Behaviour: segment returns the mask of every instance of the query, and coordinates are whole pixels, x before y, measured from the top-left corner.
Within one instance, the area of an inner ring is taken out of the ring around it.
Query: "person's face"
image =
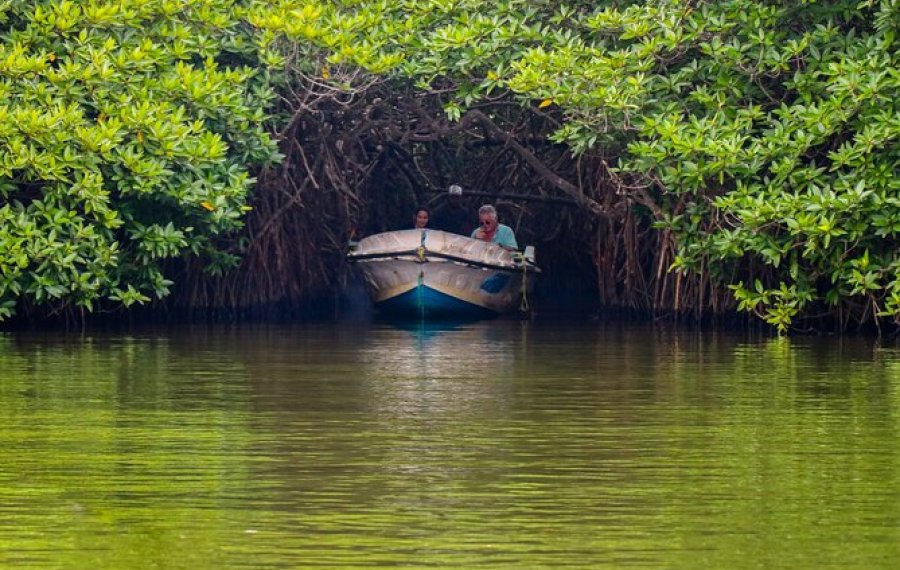
[[[497,229],[498,222],[495,218],[488,214],[481,214],[479,217],[480,226],[482,230],[488,233],[491,233]]]
[[[429,213],[423,210],[417,212],[415,220],[415,228],[420,228],[418,229],[424,228],[427,226],[429,219]]]

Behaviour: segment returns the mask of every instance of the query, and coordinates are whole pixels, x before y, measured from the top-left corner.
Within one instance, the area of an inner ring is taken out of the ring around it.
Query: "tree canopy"
[[[886,317],[900,323],[900,261],[898,257],[900,134],[900,58],[896,43],[900,4],[895,0],[714,1],[554,2],[508,0],[490,4],[473,0],[300,2],[277,1],[261,26],[324,50],[329,60],[319,71],[327,78],[330,65],[359,64],[374,73],[410,77],[422,90],[445,93],[444,110],[450,119],[465,120],[466,114],[511,96],[530,112],[555,116],[560,124],[550,137],[582,155],[598,154],[607,160],[621,196],[648,217],[676,248],[669,270],[710,279],[732,290],[741,309],[752,311],[783,331],[797,318],[822,310],[862,322]]]
[[[0,6],[0,318],[8,317],[18,304],[59,310],[75,307],[90,309],[105,301],[127,305],[166,295],[172,282],[161,272],[162,261],[188,252],[205,258],[209,271],[223,271],[234,264],[234,256],[218,248],[218,241],[240,228],[251,182],[250,166],[277,158],[276,147],[263,125],[273,94],[267,86],[240,3],[204,0],[29,1],[5,0]]]
[[[615,275],[599,275],[635,287],[629,277],[642,272],[658,282],[650,307],[672,297],[675,311],[689,287],[702,307],[713,290],[731,290],[731,306],[752,312],[782,331],[806,317],[825,314],[846,323],[900,323],[900,185],[896,177],[900,164],[900,64],[896,42],[900,5],[897,0],[725,0],[600,2],[533,0],[187,0],[31,2],[0,1],[0,196],[0,318],[19,300],[91,307],[96,300],[139,301],[168,291],[160,261],[190,252],[211,272],[221,272],[236,259],[218,246],[240,226],[254,166],[277,157],[263,125],[279,94],[289,108],[274,126],[281,136],[292,136],[299,117],[324,117],[319,135],[336,140],[322,165],[330,184],[310,183],[321,194],[335,193],[350,204],[345,188],[361,184],[383,151],[342,144],[377,128],[401,132],[398,141],[423,141],[424,107],[409,104],[419,96],[442,115],[428,120],[457,135],[473,125],[484,139],[504,142],[555,191],[595,219],[594,259],[600,269],[605,226],[640,227],[644,248],[629,244]],[[306,176],[317,170],[298,146],[286,169],[304,163]],[[299,198],[288,196],[270,212],[276,218]],[[572,157],[560,168],[560,147]],[[298,85],[307,91],[302,103],[295,97]]]

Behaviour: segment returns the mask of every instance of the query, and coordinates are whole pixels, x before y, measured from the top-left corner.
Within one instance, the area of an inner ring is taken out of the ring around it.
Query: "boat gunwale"
[[[487,269],[506,271],[520,271],[524,270],[528,272],[541,273],[541,269],[527,260],[522,263],[516,263],[509,265],[492,264],[458,256],[425,249],[424,255],[420,256],[418,249],[391,252],[349,253],[348,258],[351,262],[364,261],[390,261],[394,260],[403,261],[409,261],[422,264],[432,262],[432,258],[438,258],[461,264]],[[402,259],[411,255],[414,259]]]

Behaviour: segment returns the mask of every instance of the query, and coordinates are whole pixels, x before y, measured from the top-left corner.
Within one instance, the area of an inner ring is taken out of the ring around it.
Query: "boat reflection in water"
[[[415,229],[381,233],[362,239],[347,258],[361,269],[375,306],[382,312],[392,315],[421,318],[484,318],[516,310],[531,293],[535,279],[541,270],[534,264],[532,249],[527,247],[525,254],[507,250],[495,244],[438,230]]]
[[[359,355],[363,376],[371,393],[370,403],[378,415],[399,423],[422,420],[431,421],[461,413],[465,415],[504,405],[515,363],[518,335],[509,327],[518,327],[522,323],[502,321],[457,323],[399,322],[387,325],[368,342],[361,345]]]

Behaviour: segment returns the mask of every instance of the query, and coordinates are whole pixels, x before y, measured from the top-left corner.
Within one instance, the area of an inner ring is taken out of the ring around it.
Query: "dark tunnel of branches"
[[[537,306],[549,312],[569,308],[559,299],[603,309],[605,314],[688,318],[692,320],[732,314],[734,300],[707,280],[668,272],[676,251],[671,237],[649,225],[655,205],[644,187],[630,184],[609,170],[617,149],[597,150],[575,157],[565,145],[553,143],[548,136],[560,125],[552,113],[500,99],[471,108],[458,122],[445,118],[440,89],[427,94],[386,80],[371,80],[351,93],[337,92],[298,72],[295,83],[284,91],[278,136],[285,159],[279,166],[260,172],[241,264],[235,274],[216,279],[203,273],[199,264],[180,267],[175,294],[162,302],[165,313],[225,315],[229,318],[332,317],[340,312],[342,299],[355,276],[344,259],[350,238],[407,227],[418,204],[438,212],[451,206],[448,186],[459,185],[464,193],[453,206],[467,210],[475,222],[479,205],[493,202],[504,222],[514,228],[521,244],[534,245],[544,274],[537,289]]]

